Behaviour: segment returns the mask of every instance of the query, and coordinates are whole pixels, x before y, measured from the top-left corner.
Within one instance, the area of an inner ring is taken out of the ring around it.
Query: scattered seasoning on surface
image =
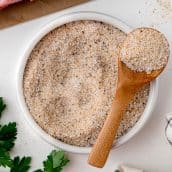
[[[69,144],[81,146],[88,146],[94,143],[102,127],[108,113],[111,107],[117,81],[117,62],[119,50],[119,46],[126,37],[125,33],[114,27],[100,22],[92,21],[78,21],[76,22],[68,23],[50,32],[39,42],[33,50],[27,62],[24,74],[23,86],[25,99],[30,112],[35,120],[48,134]],[[147,86],[140,91],[129,105],[124,116],[118,131],[117,138],[118,138],[125,134],[137,121],[143,112],[148,98],[149,86]]]
[[[154,70],[160,69],[166,66],[167,62],[168,62],[169,52],[169,46],[168,42],[163,34],[158,31],[154,29],[148,28],[139,28],[129,33],[125,40],[120,52],[120,57],[123,62],[131,69],[140,72],[146,71],[145,72],[149,73]]]
[[[144,4],[143,5],[139,10],[138,8],[138,14],[141,19],[139,23],[140,23],[140,25],[148,26],[154,28],[160,28],[165,25],[168,24],[170,24],[172,19],[172,9],[171,11],[172,4],[172,0],[156,0],[152,1],[148,0],[145,0]],[[147,18],[147,19],[145,22],[144,19]]]
[[[164,11],[165,9],[167,13],[172,13],[172,0],[157,0],[157,1],[160,6],[160,7],[164,8]]]

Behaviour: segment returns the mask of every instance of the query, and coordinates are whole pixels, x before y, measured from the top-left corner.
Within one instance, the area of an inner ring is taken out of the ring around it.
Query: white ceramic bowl
[[[91,147],[80,147],[67,144],[52,137],[45,132],[34,120],[29,112],[26,104],[25,101],[23,93],[23,75],[26,63],[29,56],[32,50],[42,37],[43,37],[52,30],[66,23],[79,20],[94,20],[104,22],[116,27],[127,33],[131,30],[131,27],[126,24],[118,19],[105,14],[94,12],[74,12],[76,13],[71,13],[67,15],[64,15],[58,18],[44,26],[34,37],[28,44],[21,58],[21,63],[20,63],[18,72],[17,77],[17,90],[18,100],[20,105],[23,112],[22,114],[25,118],[33,130],[44,140],[54,146],[62,149],[66,151],[78,153],[89,153],[91,149]],[[150,116],[155,104],[157,98],[158,88],[157,80],[151,83],[149,96],[147,104],[143,113],[139,120],[129,132],[123,136],[115,143],[114,147],[121,146],[119,145],[123,144],[133,137],[142,128],[147,121]]]

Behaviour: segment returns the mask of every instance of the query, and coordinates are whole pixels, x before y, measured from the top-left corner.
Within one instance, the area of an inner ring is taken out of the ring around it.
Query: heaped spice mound
[[[36,46],[33,50],[27,62],[25,70],[23,83],[25,99],[30,112],[35,120],[46,132],[54,137],[72,145],[85,146],[93,144],[102,126],[111,107],[111,105],[114,95],[117,79],[117,68],[118,48],[120,44],[125,39],[126,34],[118,29],[109,25],[100,22],[90,21],[77,21],[62,26],[47,34]],[[149,90],[149,85],[138,93],[128,107],[118,132],[118,137],[119,137],[126,133],[136,122],[138,120],[144,109],[147,101]]]
[[[145,72],[149,73],[154,70],[160,69],[166,66],[169,56],[169,46],[168,42],[163,34],[156,30],[151,28],[138,28],[131,32],[130,32],[125,40],[121,49],[120,57],[123,62],[130,68],[133,70],[140,72]]]

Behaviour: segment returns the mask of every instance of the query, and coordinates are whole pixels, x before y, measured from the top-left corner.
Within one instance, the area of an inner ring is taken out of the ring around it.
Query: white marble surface
[[[61,15],[73,11],[90,10],[97,11],[109,14],[119,18],[134,27],[145,26],[151,26],[157,28],[166,34],[171,44],[172,41],[172,14],[166,12],[159,7],[155,0],[97,0],[59,12],[53,14],[45,17],[9,28],[8,29],[0,30],[0,95],[3,96],[8,104],[8,109],[6,110],[2,120],[3,122],[12,121],[17,121],[19,133],[15,148],[12,151],[13,155],[28,155],[33,156],[32,167],[31,171],[42,166],[41,161],[46,158],[46,156],[53,148],[35,135],[25,122],[22,116],[21,109],[19,108],[16,96],[16,90],[15,86],[16,82],[16,74],[19,60],[26,44],[39,29],[48,22]],[[167,142],[164,135],[165,122],[165,113],[172,111],[172,63],[170,62],[167,69],[160,78],[160,82],[159,95],[156,107],[149,121],[143,129],[131,140],[126,144],[115,150],[112,150],[108,161],[106,165],[103,169],[97,169],[87,165],[87,155],[82,155],[69,153],[69,157],[71,160],[70,164],[64,169],[64,172],[96,172],[100,171],[105,172],[112,172],[115,165],[119,163],[124,163],[133,165],[139,167],[144,168],[146,172],[168,172],[172,171],[172,148]],[[4,172],[6,171],[0,168],[0,172]]]

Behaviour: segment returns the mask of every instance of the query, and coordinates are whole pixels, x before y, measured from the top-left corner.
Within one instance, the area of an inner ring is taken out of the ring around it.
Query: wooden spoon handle
[[[125,89],[121,88],[118,88],[116,92],[115,98],[113,102],[112,108],[110,114],[108,115],[103,127],[94,145],[90,154],[89,153],[88,163],[93,166],[101,168],[103,167],[106,161],[113,143],[115,137],[117,133],[118,128],[122,119],[124,111],[130,100],[133,95],[132,92],[130,95],[130,92],[126,93]]]

